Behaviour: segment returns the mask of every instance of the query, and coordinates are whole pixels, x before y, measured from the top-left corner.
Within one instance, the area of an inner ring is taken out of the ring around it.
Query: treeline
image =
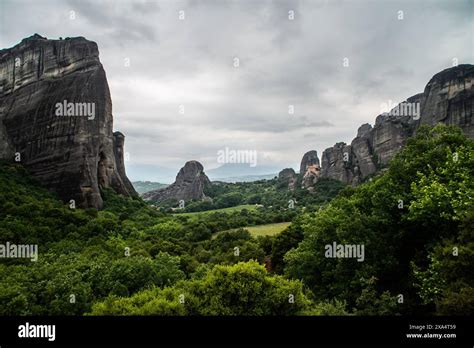
[[[205,188],[204,193],[212,199],[201,201],[191,201],[186,203],[183,212],[198,212],[233,207],[240,205],[261,205],[268,208],[274,208],[279,209],[288,207],[292,200],[296,209],[309,208],[312,206],[325,204],[337,195],[339,191],[345,187],[344,184],[336,180],[325,178],[318,181],[314,186],[314,192],[310,193],[307,189],[303,189],[299,183],[294,191],[288,190],[288,183],[282,182],[275,178],[270,180],[261,180],[253,182],[230,183],[220,182],[213,182]],[[160,205],[167,212],[171,212],[173,207],[179,206],[177,201],[171,201]]]

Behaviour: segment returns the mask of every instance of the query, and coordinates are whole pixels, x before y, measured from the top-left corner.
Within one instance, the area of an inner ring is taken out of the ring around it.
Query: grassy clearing
[[[284,230],[292,223],[290,222],[284,222],[280,223],[275,223],[260,225],[255,226],[243,227],[244,229],[248,230],[253,237],[269,235],[275,235],[282,232]],[[218,234],[225,232],[236,230],[237,229],[234,229],[230,230],[222,231],[215,233],[212,237],[213,240]]]
[[[271,235],[275,235],[282,232],[285,229],[292,223],[290,222],[283,222],[281,223],[275,223],[262,225],[247,227],[245,227],[254,237],[259,236]]]
[[[199,212],[179,213],[174,214],[172,215],[181,216],[190,216],[203,215],[207,215],[218,212],[221,213],[230,213],[236,211],[240,211],[244,209],[246,209],[250,211],[254,211],[258,208],[254,205],[240,205],[238,206],[232,207],[219,209],[204,211]]]

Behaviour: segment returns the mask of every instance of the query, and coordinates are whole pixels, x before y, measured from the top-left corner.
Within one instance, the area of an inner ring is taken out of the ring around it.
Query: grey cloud
[[[115,1],[108,0],[104,1],[84,0],[68,0],[67,3],[71,10],[75,10],[79,16],[83,16],[88,20],[90,24],[105,31],[111,40],[121,43],[136,40],[144,40],[153,41],[157,40],[157,28],[150,24],[146,24],[142,21],[144,16],[149,17],[156,13],[158,10],[157,2],[149,1],[136,1],[132,2],[122,1]],[[120,11],[117,7],[120,6]]]
[[[457,57],[461,63],[473,63],[472,0],[399,1],[374,1],[278,0],[248,1],[220,0],[158,1],[0,0],[0,47],[9,47],[35,32],[50,37],[83,36],[98,43],[102,62],[106,70],[112,96],[115,129],[120,129],[126,136],[126,147],[133,159],[128,166],[150,164],[179,169],[186,160],[192,157],[211,164],[217,150],[227,146],[238,148],[253,148],[264,154],[262,161],[287,167],[295,162],[310,148],[319,152],[339,141],[350,143],[361,123],[374,123],[380,104],[388,100],[399,101],[421,91],[435,73],[450,66],[452,57]],[[78,11],[78,20],[70,21],[67,17],[71,9]],[[177,12],[182,9],[186,11],[186,20],[179,21]],[[180,115],[177,111],[180,104],[186,104],[186,114]],[[350,57],[350,66],[346,69],[342,65],[343,57]],[[240,58],[241,66],[237,69],[232,66],[234,57]],[[288,10],[295,10],[295,21],[288,21]],[[404,10],[405,20],[397,21],[397,12]],[[295,115],[288,115],[289,104],[295,105]],[[124,57],[130,58],[130,67],[124,67]]]

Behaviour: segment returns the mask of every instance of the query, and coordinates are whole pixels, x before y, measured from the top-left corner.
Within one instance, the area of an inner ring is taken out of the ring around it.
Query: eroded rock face
[[[312,164],[312,165],[307,166],[306,171],[302,178],[302,188],[308,189],[309,191],[313,191],[315,185],[319,178],[321,173],[320,166],[316,164]]]
[[[306,152],[302,159],[300,166],[301,185],[303,189],[304,188],[311,190],[317,181],[321,174],[320,161],[316,151],[314,150]]]
[[[185,200],[183,201],[209,199],[204,193],[204,188],[211,182],[204,172],[202,164],[197,161],[188,161],[180,170],[177,175],[175,182],[169,186],[163,189],[155,190],[145,193],[142,197],[146,200],[155,202],[176,201]]]
[[[319,168],[320,164],[319,158],[317,152],[318,151],[312,150],[304,154],[304,155],[301,161],[299,175],[304,175],[308,166],[313,165],[317,165]]]
[[[384,115],[384,114],[377,116],[373,130],[369,136],[372,140],[373,148],[373,153],[378,164],[386,166],[392,158],[398,153],[405,144],[408,138],[413,136],[419,123],[419,120],[422,114],[421,105],[423,94],[418,94],[409,98],[404,102],[398,105],[410,105],[415,106],[421,112],[406,110],[400,115]]]
[[[355,185],[377,172],[379,168],[387,165],[406,143],[407,139],[415,134],[420,125],[425,124],[434,125],[440,122],[461,127],[467,136],[473,138],[474,134],[473,106],[474,96],[473,84],[474,80],[474,65],[459,65],[436,74],[427,85],[423,93],[415,95],[393,108],[389,114],[382,114],[377,117],[373,128],[368,124],[362,125],[358,130],[357,135],[349,145],[338,143],[334,146],[325,150],[322,155],[322,177],[336,179],[348,184]]]
[[[365,177],[376,172],[376,166],[374,162],[373,151],[374,144],[371,135],[373,131],[372,127],[368,124],[364,124],[359,128],[357,136],[351,143],[351,152],[349,158],[349,160],[352,165],[353,169],[352,171],[353,181],[360,181],[361,177]]]
[[[295,172],[292,168],[286,168],[279,172],[278,177],[278,182],[287,187],[290,191],[294,191],[296,187],[297,181],[297,176]]]
[[[444,70],[434,76],[426,86],[421,99],[421,113],[420,124],[425,124],[434,125],[440,122],[451,125],[456,125],[462,128],[465,134],[470,138],[474,138],[474,121],[473,117],[474,103],[474,65],[464,64],[448,69]]]
[[[344,182],[352,182],[354,176],[353,172],[350,167],[351,151],[352,151],[351,146],[341,142],[336,144],[332,147],[325,150],[322,155],[322,164],[321,177],[328,178],[332,178]]]
[[[47,187],[57,192],[64,201],[75,200],[76,206],[101,208],[103,203],[100,193],[100,188],[110,187],[125,195],[136,195],[135,191],[126,176],[123,164],[123,136],[114,137],[111,98],[105,72],[100,62],[97,44],[80,37],[61,40],[49,40],[35,34],[14,47],[0,51],[0,157],[11,161],[19,157],[21,163]],[[65,105],[67,109],[61,110],[60,105]]]
[[[125,168],[125,157],[124,159],[125,154],[124,150],[125,136],[122,132],[113,132],[114,140],[114,155],[116,168],[118,173],[118,177],[122,179],[121,181],[118,181],[112,184],[113,187],[117,188],[119,187],[118,191],[123,192],[125,191],[129,193],[133,193],[133,195],[137,194],[132,184],[126,175]]]

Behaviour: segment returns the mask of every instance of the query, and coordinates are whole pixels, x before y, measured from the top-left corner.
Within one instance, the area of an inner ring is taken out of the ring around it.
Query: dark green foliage
[[[272,267],[273,271],[277,273],[282,274],[285,263],[284,262],[284,257],[288,251],[292,249],[297,247],[299,243],[303,240],[303,233],[302,224],[306,216],[304,216],[294,220],[292,224],[285,230],[281,233],[275,236],[273,240],[271,251],[271,257]]]
[[[334,315],[461,314],[471,315],[474,311],[474,279],[472,272],[474,257],[474,181],[474,145],[454,127],[438,126],[432,129],[420,128],[418,133],[394,159],[385,172],[357,188],[346,187],[337,181],[322,179],[316,183],[312,195],[298,187],[293,193],[277,183],[277,179],[238,184],[215,183],[205,189],[214,202],[189,202],[187,211],[206,211],[205,213],[181,215],[166,213],[136,198],[123,197],[108,189],[103,190],[104,209],[71,209],[39,185],[21,166],[0,162],[0,243],[39,244],[38,262],[27,259],[0,259],[0,315],[81,315],[85,313],[101,314],[214,315]],[[365,260],[325,257],[325,245],[335,242],[345,244],[364,244]],[[277,222],[293,222],[286,230],[276,236],[252,237],[243,227]],[[260,204],[264,206],[213,212],[208,210],[242,204]],[[296,201],[294,210],[287,207],[290,199]],[[295,295],[295,303],[288,302],[290,294]],[[184,294],[184,304],[178,300]]]
[[[214,200],[212,203],[208,201],[194,202],[187,204],[185,211],[190,212],[204,211],[229,207],[245,204],[260,204],[264,206],[279,209],[287,208],[289,199],[296,200],[296,211],[305,206],[326,203],[337,195],[340,190],[347,185],[332,179],[322,178],[315,184],[313,193],[309,193],[307,189],[303,189],[298,184],[294,192],[289,191],[287,183],[282,182],[277,179],[266,180],[262,180],[254,182],[230,183],[216,182],[206,187],[205,193]]]
[[[326,203],[338,195],[339,192],[347,186],[343,183],[334,179],[326,178],[321,178],[315,183],[313,193],[309,194],[307,190],[300,187],[300,185],[297,185],[296,189],[292,196],[297,202],[298,206],[302,206],[321,205]]]
[[[432,129],[425,127],[420,128],[416,137],[409,140],[407,146],[394,158],[385,174],[355,189],[346,190],[321,211],[307,221],[304,227],[304,238],[297,248],[286,254],[286,275],[304,280],[319,300],[335,298],[346,300],[349,306],[362,314],[386,314],[431,312],[433,308],[429,303],[436,303],[439,312],[450,313],[472,313],[472,302],[468,297],[472,293],[473,279],[472,272],[468,273],[473,261],[472,233],[465,231],[473,209],[474,143],[465,137],[458,128],[439,125]],[[325,246],[334,242],[341,244],[360,244],[365,246],[365,261],[359,262],[353,258],[325,258]],[[404,303],[394,308],[392,296],[403,295]],[[454,244],[459,247],[460,256],[454,258],[448,254]]]
[[[252,315],[294,315],[310,308],[311,302],[303,292],[301,282],[287,280],[280,276],[269,276],[263,267],[255,262],[249,262],[228,266],[216,266],[200,278],[179,282],[174,286],[163,290],[154,289],[141,292],[129,298],[108,297],[104,302],[96,303],[93,308],[92,314],[97,315],[237,315],[241,316]],[[291,295],[294,300],[289,301]]]

